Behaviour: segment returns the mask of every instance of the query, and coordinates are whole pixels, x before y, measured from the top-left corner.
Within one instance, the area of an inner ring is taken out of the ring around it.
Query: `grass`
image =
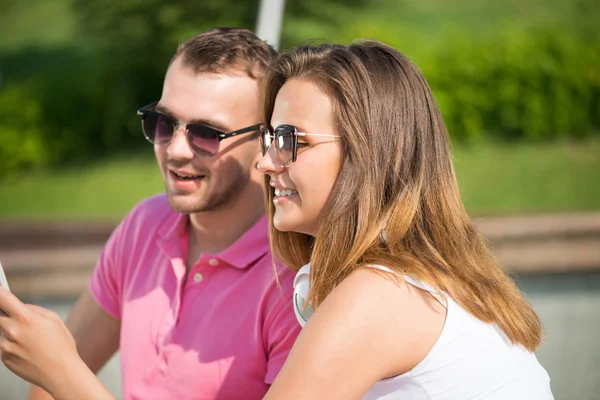
[[[150,156],[137,155],[129,158],[119,157],[85,166],[50,171],[29,173],[19,177],[13,177],[0,182],[0,218],[5,219],[31,218],[36,219],[53,219],[104,218],[119,219],[140,200],[163,190],[162,178],[154,159]]]
[[[473,215],[541,213],[595,210],[600,210],[600,140],[596,138],[578,143],[555,143],[539,144],[523,143],[508,145],[489,144],[472,147],[458,147],[454,149],[454,163],[463,198],[468,211]]]
[[[521,144],[507,145],[489,144],[466,147],[461,145],[454,149],[455,165],[464,201],[472,216],[600,210],[600,138],[581,143]],[[162,179],[152,156],[137,155],[132,157],[119,157],[83,167],[32,173],[0,182],[0,219],[68,219],[97,218],[119,219],[140,200],[163,190]]]

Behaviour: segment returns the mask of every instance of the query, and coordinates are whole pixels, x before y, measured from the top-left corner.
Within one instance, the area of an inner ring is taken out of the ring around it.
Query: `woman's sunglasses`
[[[244,133],[260,131],[262,125],[258,124],[227,133],[221,131],[206,125],[200,124],[185,124],[168,115],[153,110],[158,102],[154,102],[138,110],[137,113],[142,119],[142,129],[145,137],[150,143],[158,145],[165,145],[170,143],[175,132],[182,125],[185,129],[188,145],[197,156],[206,157],[213,157],[218,153],[221,140],[236,136]]]
[[[277,127],[271,132],[268,128],[264,127],[261,128],[261,148],[264,156],[273,144],[278,158],[278,160],[283,167],[290,167],[297,159],[298,148],[308,144],[302,143],[298,143],[298,137],[312,136],[323,137],[341,137],[338,135],[309,133],[299,132],[295,126],[285,124]]]

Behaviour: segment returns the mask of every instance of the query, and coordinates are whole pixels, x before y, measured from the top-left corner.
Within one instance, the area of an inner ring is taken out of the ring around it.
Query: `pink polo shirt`
[[[230,247],[219,254],[203,254],[190,271],[188,278],[184,284],[188,236],[188,218],[172,210],[169,206],[165,195],[158,195],[142,202],[120,223],[107,242],[91,279],[90,287],[93,296],[102,308],[121,321],[120,352],[124,400],[261,399],[281,368],[300,330],[292,307],[293,273],[278,266],[279,286],[276,279],[269,247],[266,216],[259,221]]]

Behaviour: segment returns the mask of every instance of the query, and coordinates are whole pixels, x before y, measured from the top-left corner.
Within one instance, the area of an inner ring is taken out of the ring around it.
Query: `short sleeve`
[[[282,367],[290,352],[301,329],[294,312],[292,300],[293,294],[293,289],[292,285],[293,275],[290,271],[286,271],[280,279],[281,286],[275,288],[263,330],[265,338],[268,359],[265,383],[272,384]]]
[[[113,232],[105,245],[90,279],[89,288],[92,296],[101,307],[109,314],[117,319],[121,319],[122,299],[122,291],[123,281],[121,278],[123,274],[121,270],[123,267],[121,258],[122,256],[122,245],[129,216],[118,225]]]

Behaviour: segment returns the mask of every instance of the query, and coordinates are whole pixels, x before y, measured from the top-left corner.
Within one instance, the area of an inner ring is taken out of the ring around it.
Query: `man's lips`
[[[169,169],[169,172],[173,178],[180,180],[193,180],[200,179],[205,177],[205,174],[194,172],[196,171],[177,170]]]
[[[171,171],[172,175],[174,175],[175,178],[183,180],[191,180],[200,179],[204,177],[204,175],[188,175],[190,174],[182,175]]]

